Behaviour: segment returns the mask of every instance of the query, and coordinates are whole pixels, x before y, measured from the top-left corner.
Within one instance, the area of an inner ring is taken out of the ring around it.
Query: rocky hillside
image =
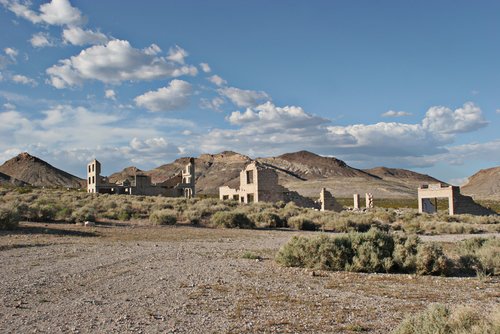
[[[461,187],[461,192],[466,195],[481,199],[500,199],[500,167],[492,167],[494,168],[484,169],[471,176],[466,184]]]
[[[196,187],[198,193],[213,194],[218,194],[218,187],[225,185],[236,187],[239,185],[239,173],[248,163],[252,161],[249,157],[230,151],[226,151],[218,154],[203,154],[195,158],[196,178]],[[160,166],[152,170],[143,172],[145,174],[150,175],[153,182],[162,182],[182,171],[189,162],[189,157],[180,158],[171,163]],[[113,182],[124,179],[127,174],[131,177],[135,174],[134,167],[129,167],[120,172],[110,175],[109,179]]]
[[[56,168],[44,161],[25,152],[5,162],[1,167],[0,165],[0,172],[10,177],[34,186],[57,187],[61,187],[80,188],[85,181],[75,176]]]
[[[351,197],[355,192],[363,195],[367,192],[373,193],[375,197],[416,197],[418,186],[423,183],[436,183],[440,181],[429,176],[402,169],[394,169],[382,167],[366,170],[362,170],[351,167],[341,160],[331,157],[325,157],[306,151],[293,152],[274,157],[256,159],[256,160],[277,172],[279,176],[279,182],[290,190],[294,190],[306,196],[318,196],[320,189],[325,187],[338,197]],[[204,154],[195,159],[196,167],[196,182],[197,192],[203,194],[217,194],[219,186],[226,185],[234,188],[239,186],[239,173],[246,165],[252,161],[249,157],[235,152],[227,151],[216,154]],[[153,182],[161,182],[180,172],[188,162],[190,158],[181,158],[144,173],[151,176]],[[136,171],[135,167],[129,167],[120,172],[110,175],[110,181],[120,181],[127,177],[133,177]]]
[[[382,167],[365,170],[357,169],[347,165],[344,161],[331,157],[325,157],[306,151],[293,152],[274,157],[255,159],[278,172],[280,184],[305,196],[317,197],[321,187],[325,187],[338,197],[350,197],[355,193],[363,195],[368,192],[374,193],[375,198],[416,197],[418,185],[425,183],[435,183],[440,181],[429,176],[407,170]],[[218,194],[218,188],[223,185],[238,187],[240,171],[253,160],[247,156],[232,151],[226,151],[216,154],[203,154],[195,158],[196,170],[196,182],[197,192],[201,194]],[[22,154],[4,163],[0,168],[0,172],[8,176],[36,186],[53,186],[76,187],[85,186],[85,181],[58,169],[41,160],[26,153]],[[111,182],[119,182],[125,179],[131,179],[137,173],[150,175],[153,182],[163,182],[183,170],[190,158],[186,157],[148,171],[143,171],[135,167],[128,167],[121,171],[108,176]]]
[[[3,173],[0,173],[0,185],[5,185],[22,186],[27,185],[25,182],[18,180],[10,176]]]

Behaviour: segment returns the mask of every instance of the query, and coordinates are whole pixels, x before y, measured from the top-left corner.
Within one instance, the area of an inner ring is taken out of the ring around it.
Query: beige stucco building
[[[471,197],[460,194],[460,187],[454,186],[444,185],[440,183],[419,186],[418,191],[418,208],[420,213],[426,212],[427,213],[433,213],[437,212],[437,207],[436,202],[433,203],[432,199],[443,198],[448,198],[448,211],[449,215],[460,214],[486,215],[495,214],[495,212],[476,203]]]
[[[242,203],[263,202],[276,202],[280,201],[287,202],[293,202],[298,205],[304,207],[315,208],[319,210],[332,210],[339,211],[343,209],[335,200],[331,193],[324,188],[320,191],[320,197],[318,201],[302,196],[298,193],[290,190],[278,184],[278,173],[274,170],[254,161],[246,166],[240,173],[240,185],[238,189],[234,189],[227,186],[223,186],[219,188],[219,198],[222,200],[236,200]]]

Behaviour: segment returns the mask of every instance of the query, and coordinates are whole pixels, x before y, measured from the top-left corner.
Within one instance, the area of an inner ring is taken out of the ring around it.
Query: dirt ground
[[[185,227],[99,226],[89,227],[61,224],[22,223],[18,232],[0,232],[0,332],[5,333],[225,333],[354,333],[389,333],[406,315],[420,310],[435,302],[452,305],[465,304],[486,310],[500,302],[500,278],[452,278],[381,274],[364,274],[340,272],[316,272],[295,268],[282,268],[273,261],[274,253],[293,235],[306,233],[283,231],[231,230]],[[262,259],[247,259],[242,256],[249,251]]]

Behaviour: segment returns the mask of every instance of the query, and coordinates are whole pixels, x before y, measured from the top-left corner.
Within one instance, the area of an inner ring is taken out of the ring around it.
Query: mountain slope
[[[258,161],[278,170],[285,170],[297,178],[304,180],[312,180],[329,178],[334,177],[360,177],[370,179],[376,178],[361,170],[350,167],[344,161],[331,157],[325,157],[306,151],[297,152],[284,154],[277,157],[265,158],[257,158]]]
[[[18,180],[10,176],[3,173],[0,173],[0,185],[8,185],[19,186],[23,186],[27,185],[25,182]]]
[[[56,168],[44,161],[25,152],[5,162],[6,163],[0,166],[0,172],[18,180],[25,182],[34,186],[57,187],[61,187],[80,188],[85,181],[75,176]]]
[[[461,187],[461,191],[463,194],[471,196],[475,198],[488,199],[500,199],[500,167],[492,167],[494,168],[485,169],[481,170],[470,177],[469,178],[468,183]]]

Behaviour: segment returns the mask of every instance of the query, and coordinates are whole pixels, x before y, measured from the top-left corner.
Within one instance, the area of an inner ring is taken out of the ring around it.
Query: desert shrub
[[[348,268],[349,271],[376,272],[389,272],[393,266],[394,262],[392,258],[392,254],[394,250],[394,237],[375,228],[366,233],[353,233],[349,235],[354,253],[351,263]]]
[[[175,225],[177,221],[177,216],[175,211],[171,209],[165,209],[161,210],[154,211],[150,214],[149,218],[150,222],[156,225]]]
[[[238,212],[219,211],[221,212],[217,212],[211,217],[210,222],[213,226],[229,228],[254,228],[255,225],[244,213]]]
[[[260,256],[252,252],[248,251],[244,253],[243,253],[241,257],[241,258],[245,259],[258,260],[263,259]]]
[[[489,239],[481,238],[470,239],[461,241],[458,245],[459,262],[461,265],[461,269],[466,272],[475,272],[479,274],[494,275],[500,275],[500,239],[494,238]]]
[[[416,261],[418,246],[420,243],[420,239],[414,235],[407,237],[397,237],[396,238],[393,254],[393,259],[395,264],[401,272],[415,272],[416,268]]]
[[[288,226],[294,229],[299,230],[304,230],[313,231],[317,230],[319,226],[313,222],[313,220],[309,218],[305,215],[297,215],[299,216],[294,216],[289,218],[287,221]]]
[[[15,209],[8,207],[0,207],[0,230],[11,230],[17,228],[19,223],[20,218],[18,213]]]
[[[422,275],[445,275],[450,272],[453,264],[449,258],[445,256],[443,252],[442,247],[434,243],[422,243],[417,246],[416,263],[416,273]]]
[[[346,236],[342,236],[335,238],[331,238],[325,235],[313,238],[293,236],[285,245],[283,245],[277,254],[276,261],[282,265],[290,267],[302,267],[326,270],[344,270],[354,255],[349,238]]]
[[[89,221],[94,222],[96,219],[95,209],[91,206],[83,206],[74,211],[71,216],[71,221],[80,223],[85,221]]]
[[[279,215],[271,211],[265,211],[263,212],[253,213],[248,215],[248,217],[257,227],[266,228],[270,228],[283,227],[283,223]]]
[[[324,235],[315,238],[303,237],[294,237],[280,248],[276,256],[276,261],[284,266],[301,267],[329,270],[343,270],[361,272],[399,272],[416,273],[424,275],[448,274],[452,266],[451,262],[443,253],[441,248],[433,244],[425,244],[415,237],[397,237],[373,227],[370,231],[364,233],[356,232],[349,233],[348,235],[331,237]]]
[[[470,334],[478,334],[497,333],[500,326],[500,309],[497,305],[491,312],[481,313],[477,310],[463,306],[453,309],[441,304],[432,304],[425,310],[417,314],[406,317],[398,327],[394,330],[393,334],[423,334],[438,333],[461,334],[467,333]]]

